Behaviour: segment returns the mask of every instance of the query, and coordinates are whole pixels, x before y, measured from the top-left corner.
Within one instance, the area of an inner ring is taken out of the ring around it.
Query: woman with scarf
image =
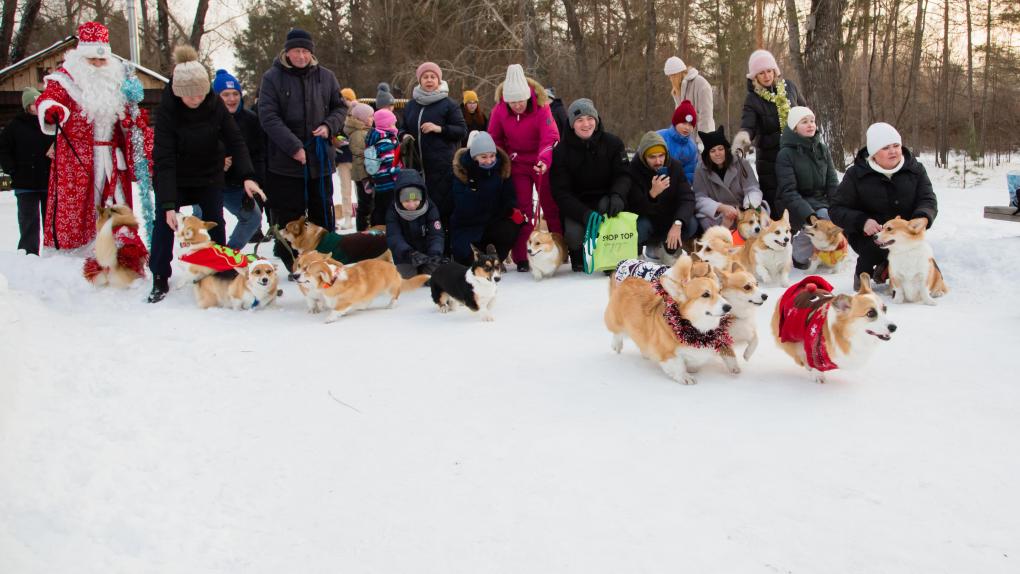
[[[403,123],[404,134],[414,138],[414,153],[420,157],[422,169],[430,199],[438,208],[445,227],[452,209],[451,193],[453,156],[468,133],[459,105],[448,97],[449,91],[447,83],[442,80],[442,70],[434,62],[425,62],[416,69],[416,76],[419,83],[413,90],[413,97],[404,108]]]
[[[752,53],[749,59],[747,79],[747,93],[744,103],[740,131],[734,136],[732,151],[735,155],[746,153],[754,141],[756,153],[756,170],[765,201],[770,205],[775,205],[777,185],[775,165],[780,146],[782,132],[787,123],[787,117],[791,107],[808,105],[791,80],[783,78],[773,55],[766,50],[760,49]]]

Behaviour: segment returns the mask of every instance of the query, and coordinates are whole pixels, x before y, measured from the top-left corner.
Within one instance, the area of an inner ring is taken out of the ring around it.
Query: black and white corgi
[[[499,258],[493,245],[489,245],[484,253],[471,246],[475,258],[469,267],[455,262],[451,262],[440,265],[433,273],[430,280],[432,298],[441,313],[452,312],[458,302],[472,310],[480,313],[483,321],[494,321],[492,311],[497,289],[497,284],[500,280]]]

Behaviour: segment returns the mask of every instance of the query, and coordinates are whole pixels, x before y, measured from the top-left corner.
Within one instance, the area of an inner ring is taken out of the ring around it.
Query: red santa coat
[[[62,67],[46,77],[46,87],[36,102],[43,131],[49,134],[56,133],[56,126],[44,122],[45,112],[52,107],[63,107],[64,119],[56,141],[48,188],[47,207],[44,225],[44,246],[59,249],[73,249],[90,243],[96,236],[97,203],[95,198],[93,157],[94,127],[85,116],[81,107],[72,95],[80,93],[67,70]],[[106,184],[101,201],[111,198],[113,202],[131,204],[132,148],[129,130],[133,123],[125,106],[124,119],[116,123],[109,145],[113,147],[114,177]],[[144,113],[139,115],[138,123],[145,135],[147,153],[151,150],[152,135]],[[123,191],[123,202],[113,196],[117,182]]]

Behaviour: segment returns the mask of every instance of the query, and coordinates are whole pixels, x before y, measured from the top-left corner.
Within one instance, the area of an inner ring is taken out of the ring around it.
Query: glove
[[[448,262],[446,259],[439,256],[432,256],[428,258],[426,263],[420,267],[421,274],[422,273],[430,275],[434,273],[437,268],[444,263]]]
[[[46,123],[53,124],[60,124],[63,118],[64,114],[63,110],[58,107],[54,106],[48,109],[45,113],[44,119]]]
[[[429,257],[422,253],[413,250],[410,254],[410,260],[412,264],[416,267],[420,267],[429,263]]]
[[[528,218],[517,208],[513,208],[510,215],[510,218],[514,223],[519,225],[528,222]]]
[[[751,139],[749,133],[741,129],[735,136],[731,148],[731,152],[735,155],[737,155],[738,151],[746,154],[749,150],[751,146]]]
[[[598,206],[598,211],[609,218],[614,217],[624,210],[625,205],[623,198],[615,194],[610,194],[600,199]]]

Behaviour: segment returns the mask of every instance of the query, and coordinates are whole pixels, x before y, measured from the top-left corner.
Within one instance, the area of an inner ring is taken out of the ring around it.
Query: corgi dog
[[[394,264],[387,261],[376,259],[366,260],[345,265],[331,258],[310,262],[302,271],[298,282],[303,281],[307,277],[311,283],[311,288],[318,290],[324,300],[324,307],[330,310],[326,323],[335,322],[351,311],[365,309],[377,298],[388,295],[389,299],[386,308],[392,308],[402,293],[422,286],[429,279],[429,275],[418,275],[406,280],[401,277]]]
[[[497,285],[500,280],[500,261],[494,246],[490,244],[483,253],[472,245],[474,258],[470,266],[465,266],[455,262],[451,262],[440,265],[432,275],[430,283],[432,299],[442,314],[453,311],[458,303],[462,304],[481,315],[481,319],[486,322],[495,321],[492,312],[497,292]]]
[[[826,383],[825,372],[834,369],[848,369],[862,366],[880,341],[888,341],[898,327],[886,317],[886,306],[872,290],[869,274],[862,272],[859,291],[852,295],[843,294],[833,295],[831,286],[822,277],[810,276],[786,290],[776,307],[772,319],[772,331],[778,346],[800,366],[805,368],[818,383]]]
[[[222,272],[202,278],[196,285],[196,299],[199,307],[203,309],[216,306],[238,310],[261,309],[273,303],[280,293],[278,286],[277,266],[266,260],[258,260],[245,267],[230,271]]]
[[[97,221],[97,234],[94,245],[95,256],[86,259],[83,269],[83,274],[93,285],[127,288],[136,280],[145,276],[145,268],[149,255],[148,251],[138,234],[139,223],[131,208],[125,205],[112,205],[98,208]]]
[[[304,216],[290,222],[280,231],[280,236],[284,238],[299,255],[309,251],[320,251],[330,254],[336,261],[345,264],[371,259],[379,259],[392,262],[392,255],[388,248],[385,234],[361,233],[340,234],[332,232],[309,221]]]
[[[735,374],[740,372],[727,330],[728,319],[723,319],[732,308],[721,295],[717,280],[712,273],[703,277],[693,277],[694,263],[690,256],[684,255],[652,285],[640,278],[628,277],[617,285],[615,279],[610,281],[610,299],[604,314],[605,325],[612,334],[612,350],[621,353],[624,337],[629,337],[636,345],[643,356],[656,361],[669,377],[684,384],[696,384],[693,374],[715,356],[721,356],[729,371]]]
[[[749,208],[741,211],[736,224],[736,231],[742,242],[746,242],[755,239],[761,232],[763,228],[768,221],[768,216],[760,209]],[[735,240],[735,244],[742,244]]]
[[[907,221],[898,216],[883,225],[882,229],[875,237],[875,241],[878,246],[889,251],[888,261],[890,288],[893,294],[893,303],[922,302],[928,305],[936,305],[935,298],[945,295],[949,290],[934,258],[932,249],[925,239],[927,219],[922,217]]]
[[[305,298],[308,313],[319,313],[326,309],[326,301],[322,292],[313,280],[312,264],[323,263],[328,260],[332,261],[329,255],[313,251],[307,251],[298,257],[294,262],[292,276]]]
[[[740,248],[734,245],[732,231],[725,226],[717,225],[708,228],[703,234],[696,244],[698,248],[696,254],[700,260],[708,263],[716,270],[727,268],[733,256],[740,252]]]
[[[175,234],[180,247],[179,258],[187,256],[212,247],[216,245],[211,238],[209,230],[215,227],[217,223],[204,221],[192,215],[185,215],[181,213],[176,213],[177,227]],[[177,280],[177,286],[182,287],[188,280],[197,281],[218,271],[216,269],[198,264],[190,263],[183,267],[189,277],[183,277]]]
[[[814,249],[806,273],[810,274],[820,267],[825,268],[834,272],[839,272],[848,258],[849,250],[848,242],[841,228],[830,221],[816,217],[813,224],[806,222],[802,230],[810,239]]]
[[[729,268],[718,272],[721,287],[720,294],[732,307],[730,314],[733,318],[729,330],[734,345],[747,343],[743,354],[744,361],[749,361],[756,349],[758,344],[756,312],[767,301],[768,295],[761,290],[754,274],[746,270],[738,262],[732,262]]]
[[[777,284],[784,287],[789,285],[789,276],[792,266],[792,228],[790,223],[788,210],[784,210],[783,215],[780,219],[770,221],[768,225],[757,238],[745,244],[734,259],[746,269],[755,273],[761,282],[767,285]]]
[[[568,252],[565,241],[562,234],[549,231],[546,220],[542,216],[528,238],[527,247],[527,256],[532,276],[539,281],[545,278],[553,276],[561,265],[567,262]]]

